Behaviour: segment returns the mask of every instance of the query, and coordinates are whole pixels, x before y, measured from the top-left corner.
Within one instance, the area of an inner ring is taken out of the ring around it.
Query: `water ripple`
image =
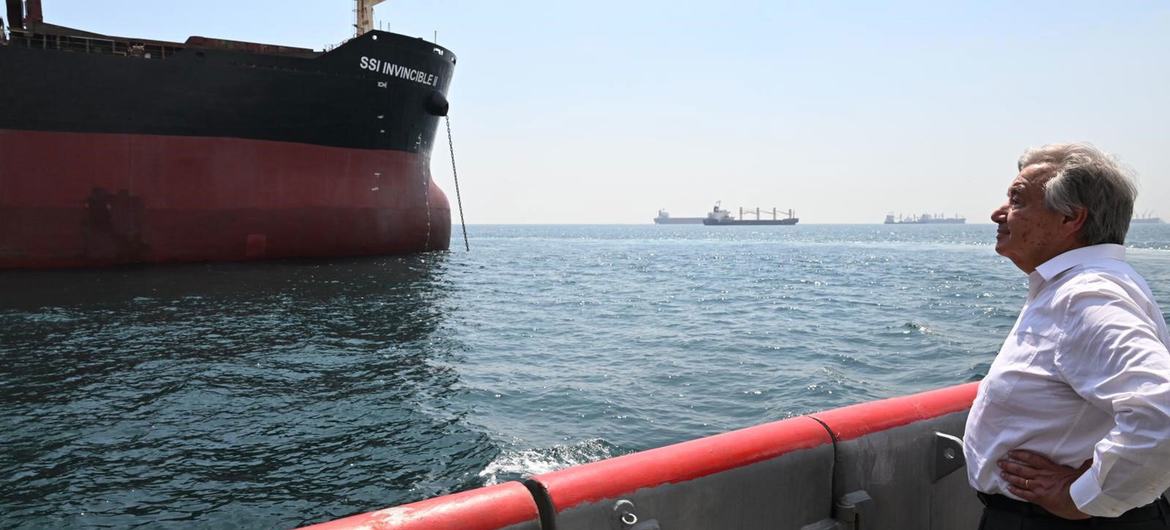
[[[288,528],[857,402],[980,379],[1015,318],[1026,288],[1024,276],[992,251],[990,224],[947,227],[803,226],[742,230],[693,226],[472,226],[473,251],[415,257],[0,274],[0,433],[0,527]],[[1163,302],[1170,296],[1170,229],[1135,226],[1130,258]]]

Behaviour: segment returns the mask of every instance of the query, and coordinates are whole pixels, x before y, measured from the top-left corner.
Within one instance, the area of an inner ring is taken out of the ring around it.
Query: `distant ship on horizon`
[[[671,217],[666,209],[660,209],[657,216],[653,220],[655,224],[702,224],[704,219],[701,217]]]
[[[928,214],[905,216],[900,215],[895,219],[894,214],[890,213],[885,216],[884,224],[965,224],[966,218],[956,215],[953,217],[947,217],[942,214]]]
[[[1164,222],[1162,219],[1153,215],[1149,212],[1132,217],[1131,220],[1131,224],[1160,224]]]
[[[776,208],[772,208],[771,219],[762,218],[760,208],[754,208],[755,219],[744,219],[745,210],[740,206],[739,211],[739,219],[733,218],[728,210],[722,209],[718,201],[712,210],[702,222],[704,225],[713,226],[746,225],[795,225],[800,221],[795,215],[794,211],[790,209],[785,212],[781,212]],[[779,217],[780,212],[787,215],[783,218]],[[750,208],[747,213],[752,213]]]

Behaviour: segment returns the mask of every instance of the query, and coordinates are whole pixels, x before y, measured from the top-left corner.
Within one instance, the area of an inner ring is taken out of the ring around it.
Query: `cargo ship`
[[[770,219],[763,217],[760,207],[754,209],[754,219],[745,218],[745,208],[739,207],[739,218],[732,217],[729,211],[720,207],[717,202],[712,211],[702,221],[704,225],[713,226],[752,225],[795,225],[800,221],[795,215],[794,211],[790,209],[785,212],[781,212],[772,207]],[[786,217],[779,217],[780,213],[784,213]],[[749,209],[746,213],[751,214],[753,210]]]
[[[667,210],[663,209],[660,209],[657,216],[653,220],[655,224],[702,224],[704,218],[700,217],[671,217]]]
[[[892,213],[885,216],[884,224],[965,224],[966,218],[956,215],[953,217],[947,217],[941,214],[929,214],[915,215],[904,217],[900,215],[896,219]]]
[[[1147,213],[1140,215],[1136,215],[1131,218],[1131,224],[1162,224],[1164,220],[1152,214],[1147,212]]]
[[[123,264],[396,254],[448,249],[452,216],[447,198],[430,177],[430,155],[441,117],[449,111],[446,95],[457,58],[450,50],[424,40],[372,29],[372,5],[382,0],[357,0],[357,36],[328,51],[194,36],[181,43],[100,34],[45,23],[40,0],[6,0],[6,24],[0,23],[0,211],[0,269],[105,266]]]

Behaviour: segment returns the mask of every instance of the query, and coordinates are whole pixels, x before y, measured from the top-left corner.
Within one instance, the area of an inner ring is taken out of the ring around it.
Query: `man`
[[[1029,276],[1029,292],[1020,316],[982,382],[967,421],[964,443],[970,481],[985,505],[980,530],[1050,528],[1170,529],[1170,506],[1161,496],[1170,484],[1170,340],[1164,318],[1144,280],[1124,260],[1124,242],[1137,189],[1112,158],[1087,144],[1060,144],[1027,151],[1019,160],[1019,173],[1009,186],[1007,202],[994,211],[990,219],[998,225],[996,250]]]

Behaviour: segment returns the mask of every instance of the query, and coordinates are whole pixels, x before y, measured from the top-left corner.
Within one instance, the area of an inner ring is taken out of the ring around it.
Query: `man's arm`
[[[1095,445],[1091,465],[1069,485],[1069,495],[1081,512],[1113,518],[1132,508],[1152,502],[1170,486],[1170,353],[1161,341],[1155,325],[1119,285],[1103,281],[1088,289],[1071,294],[1056,358],[1057,369],[1074,391],[1095,407],[1114,416],[1114,429]]]

